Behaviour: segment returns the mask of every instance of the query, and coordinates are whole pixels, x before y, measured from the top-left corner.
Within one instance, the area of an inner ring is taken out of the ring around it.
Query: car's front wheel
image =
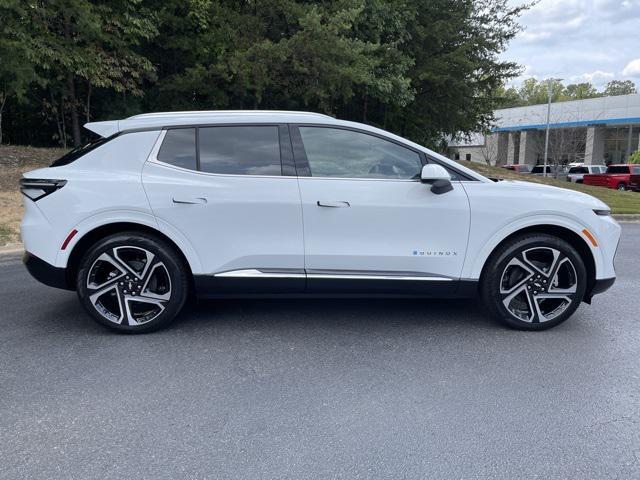
[[[96,243],[85,254],[80,263],[77,275],[77,291],[82,304],[95,320],[106,326],[119,331],[131,333],[140,333],[155,330],[164,326],[171,322],[181,309],[187,297],[188,281],[186,268],[172,247],[160,239],[153,236],[137,232],[125,232],[109,236]]]
[[[511,327],[528,330],[543,330],[559,324],[571,316],[580,304],[584,296],[587,284],[587,274],[583,260],[573,246],[560,238],[545,234],[528,234],[512,239],[500,247],[490,258],[483,274],[481,289],[483,301],[494,315]]]

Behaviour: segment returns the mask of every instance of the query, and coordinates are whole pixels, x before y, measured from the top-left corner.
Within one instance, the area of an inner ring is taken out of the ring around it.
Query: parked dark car
[[[524,173],[528,174],[532,172],[531,171],[533,167],[531,165],[525,164],[507,164],[509,165],[504,165],[501,167],[519,173]]]

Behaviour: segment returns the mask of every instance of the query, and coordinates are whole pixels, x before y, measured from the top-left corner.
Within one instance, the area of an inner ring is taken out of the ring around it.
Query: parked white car
[[[117,121],[88,123],[85,127],[101,136],[100,140],[65,155],[49,167],[26,173],[21,183],[26,207],[22,225],[26,265],[33,276],[48,285],[75,290],[87,311],[102,324],[124,332],[144,332],[166,325],[177,315],[192,292],[203,297],[303,296],[482,297],[490,312],[514,328],[539,330],[557,325],[571,315],[581,303],[610,287],[615,280],[614,257],[621,230],[602,201],[578,192],[524,182],[492,180],[408,140],[370,126],[304,112],[217,112],[148,113]]]
[[[567,174],[567,181],[574,183],[583,183],[584,175],[587,174],[597,174],[606,173],[607,167],[603,165],[580,165],[578,166],[574,166],[570,168]]]

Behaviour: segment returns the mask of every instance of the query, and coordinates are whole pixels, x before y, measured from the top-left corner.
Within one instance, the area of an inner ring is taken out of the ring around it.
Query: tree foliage
[[[4,95],[22,101],[9,103],[7,132],[11,141],[46,144],[56,139],[63,144],[68,134],[78,144],[82,120],[118,118],[143,111],[198,109],[305,109],[378,125],[422,143],[436,145],[446,136],[482,130],[492,122],[492,111],[501,104],[504,83],[519,73],[518,65],[498,57],[518,31],[517,17],[528,5],[512,7],[507,0],[337,0],[321,2],[298,0],[0,0],[0,14],[6,21],[0,46],[0,80]],[[17,79],[19,62],[4,62],[4,57],[22,49],[26,69],[13,84],[4,79]]]
[[[632,94],[636,94],[637,90],[635,85],[633,81],[629,80],[619,81],[621,80],[614,80],[607,83],[604,92],[604,96],[612,96]]]
[[[592,84],[588,82],[564,85],[561,81],[554,79],[547,81],[540,81],[534,78],[530,78],[523,81],[519,87],[510,87],[502,91],[502,108],[532,105],[547,103],[549,98],[549,84],[551,84],[551,93],[552,102],[559,102],[609,96],[623,95],[637,93],[634,82],[628,80],[624,81],[614,80],[607,83],[602,91],[598,91]]]

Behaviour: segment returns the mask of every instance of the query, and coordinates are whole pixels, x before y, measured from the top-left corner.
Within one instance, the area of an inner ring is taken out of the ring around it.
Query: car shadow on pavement
[[[366,330],[387,329],[391,326],[397,327],[410,326],[427,331],[458,328],[503,329],[501,325],[492,319],[477,300],[386,299],[245,299],[201,300],[189,302],[173,323],[161,331],[166,332],[179,331],[181,335],[196,332],[201,335],[210,330],[213,335],[216,329],[234,330],[241,331],[255,328],[280,330],[289,328],[302,329],[357,329]],[[75,293],[47,290],[37,303],[23,303],[15,313],[23,319],[21,329],[51,335],[61,334],[108,335],[114,334],[91,319],[79,303]]]
[[[470,327],[481,328],[503,328],[500,324],[491,319],[477,300],[375,299],[239,299],[237,300],[200,300],[196,304],[187,306],[176,322],[176,327],[184,331],[209,327],[216,328],[251,327],[257,326],[279,328],[287,327],[304,328],[360,328],[372,330],[378,328],[387,328],[391,325],[399,326],[406,325],[417,326],[428,330],[446,328]]]

